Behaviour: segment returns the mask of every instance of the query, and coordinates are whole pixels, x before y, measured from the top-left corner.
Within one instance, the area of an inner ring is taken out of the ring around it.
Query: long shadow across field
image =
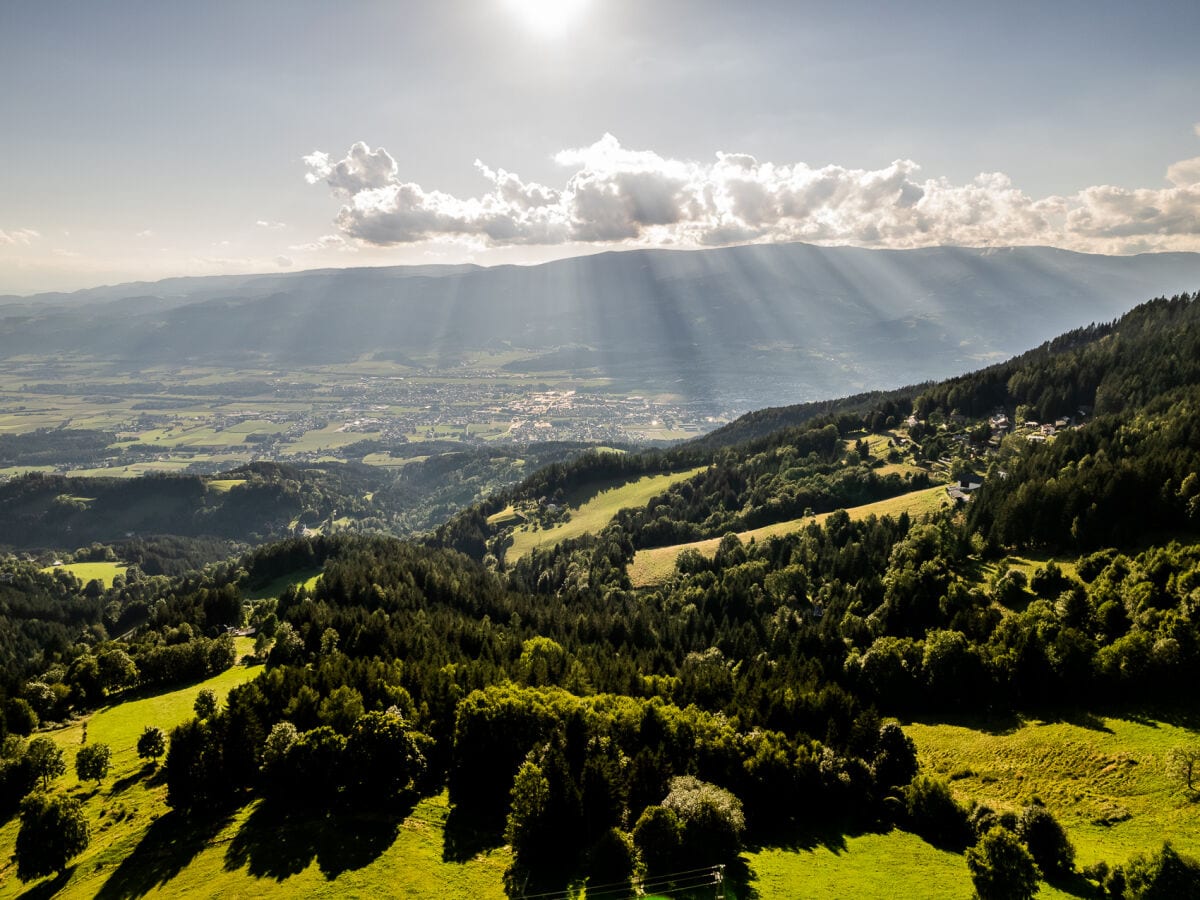
[[[500,846],[504,843],[504,821],[483,822],[464,813],[458,805],[452,807],[444,824],[443,839],[443,861],[448,862],[466,862],[481,852]]]
[[[326,880],[333,880],[346,871],[360,869],[372,863],[395,842],[402,822],[412,810],[413,802],[386,812],[344,814],[298,813],[294,810],[263,801],[249,816],[229,845],[224,864],[226,871],[245,869],[255,878],[269,878],[281,882],[304,871],[315,859]]]
[[[1032,721],[1045,724],[1064,723],[1094,731],[1112,734],[1113,730],[1106,724],[1101,716],[1091,711],[1079,710],[1044,710],[1030,709],[1020,713],[1015,712],[919,714],[908,720],[926,725],[946,725],[962,727],[993,736],[1001,736],[1015,733]],[[1112,712],[1106,714],[1121,718],[1130,718],[1121,712]]]
[[[156,763],[148,762],[140,768],[125,776],[113,782],[109,792],[110,795],[116,795],[123,792],[138,782],[144,779],[148,779],[151,775],[155,774],[156,767]]]
[[[69,866],[50,880],[40,881],[20,894],[17,900],[47,900],[57,894],[69,881],[75,872],[77,866]]]
[[[228,815],[187,818],[177,811],[171,811],[160,817],[150,826],[134,851],[122,861],[97,894],[98,900],[124,900],[141,897],[164,885],[178,875],[229,821]]]

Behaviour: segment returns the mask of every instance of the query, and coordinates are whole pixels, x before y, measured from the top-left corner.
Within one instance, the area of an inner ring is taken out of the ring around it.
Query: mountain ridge
[[[694,250],[633,250],[570,258],[528,267],[392,267],[168,280],[169,289],[199,285],[189,292],[149,291],[144,284],[95,290],[104,301],[41,306],[28,300],[0,306],[0,352],[13,356],[71,353],[135,369],[178,362],[222,366],[325,364],[368,358],[410,358],[431,369],[476,365],[475,356],[501,351],[517,357],[500,364],[508,372],[526,375],[552,371],[604,378],[626,393],[674,393],[681,398],[741,410],[817,399],[947,377],[1014,355],[1083,322],[1113,319],[1133,306],[1131,298],[1189,292],[1200,286],[1200,253],[1105,257],[1049,248],[937,248],[882,250],[794,243]]]

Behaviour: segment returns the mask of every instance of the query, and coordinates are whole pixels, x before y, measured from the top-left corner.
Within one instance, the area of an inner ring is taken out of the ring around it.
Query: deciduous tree
[[[48,797],[41,794],[34,794],[24,800],[21,806],[20,824],[15,847],[18,879],[28,881],[64,870],[68,862],[86,848],[89,842],[88,826],[79,801],[65,796]]]
[[[75,770],[80,781],[93,780],[99,784],[109,773],[111,758],[111,750],[108,745],[100,743],[94,743],[82,746],[75,757]]]

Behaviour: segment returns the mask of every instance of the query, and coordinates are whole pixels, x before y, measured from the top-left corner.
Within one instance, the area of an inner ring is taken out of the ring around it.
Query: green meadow
[[[322,573],[322,568],[310,568],[300,570],[283,575],[257,587],[248,587],[243,589],[243,596],[249,600],[258,600],[278,598],[288,587],[295,585],[311,589],[315,586]]]
[[[672,575],[678,555],[686,549],[695,549],[708,558],[713,558],[722,538],[712,538],[704,540],[637,551],[629,567],[629,575],[634,587],[660,584]],[[860,519],[872,515],[879,517],[898,516],[905,511],[914,518],[937,510],[947,503],[944,486],[936,486],[846,510],[852,519]],[[742,542],[757,541],[794,532],[812,523],[823,523],[831,513],[821,514],[789,520],[738,533]]]
[[[623,482],[573,498],[568,498],[567,504],[570,511],[570,520],[546,529],[534,530],[529,526],[518,527],[513,533],[513,542],[506,555],[510,562],[515,561],[534,549],[552,546],[565,540],[600,531],[623,508],[643,506],[652,498],[676,483],[687,479],[701,472],[706,467],[698,467],[681,472],[644,476],[633,481]]]
[[[748,891],[736,896],[766,898],[803,898],[807,900],[899,900],[904,897],[925,900],[968,900],[974,893],[964,856],[936,848],[914,834],[894,829],[889,833],[831,837],[808,848],[796,850],[764,849],[744,854],[752,874]],[[1061,900],[1072,896],[1043,882],[1037,896],[1041,900]]]
[[[72,573],[82,581],[85,585],[93,580],[100,580],[106,589],[111,587],[115,576],[125,574],[127,566],[118,562],[79,562],[64,565],[47,567],[40,571],[47,572],[52,572],[59,569]]]
[[[1180,852],[1200,857],[1200,804],[1189,798],[1167,772],[1166,759],[1173,748],[1200,746],[1200,732],[1165,722],[1080,715],[1068,721],[967,721],[960,724],[905,724],[905,731],[915,740],[923,769],[949,779],[958,800],[984,802],[996,809],[1017,809],[1038,797],[1057,816],[1074,842],[1080,867],[1102,860],[1112,864],[1123,862],[1136,853],[1152,851],[1169,839]]]

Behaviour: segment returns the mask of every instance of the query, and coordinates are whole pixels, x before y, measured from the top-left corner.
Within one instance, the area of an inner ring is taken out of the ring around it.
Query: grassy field
[[[792,850],[766,849],[744,854],[753,875],[750,886],[759,898],[804,898],[810,900],[895,900],[899,898],[921,898],[925,900],[966,900],[974,895],[964,856],[938,849],[911,833],[895,830],[888,833],[833,838],[810,849]],[[1064,900],[1070,895],[1042,882],[1038,900]]]
[[[238,478],[232,478],[228,479],[214,479],[207,482],[209,489],[219,493],[225,493],[236,487],[246,483],[246,479]]]
[[[196,694],[206,686],[224,697],[232,687],[258,675],[262,668],[238,666],[201,684],[103,709],[72,725],[48,733],[66,752],[68,771],[52,787],[82,799],[89,822],[92,844],[69,866],[67,877],[21,885],[10,857],[18,827],[16,818],[0,827],[0,897],[129,898],[151,894],[167,897],[236,897],[279,896],[332,897],[376,895],[433,898],[456,896],[503,899],[502,875],[511,858],[506,850],[498,849],[462,862],[443,862],[444,826],[448,811],[445,795],[423,799],[405,816],[360,815],[278,819],[255,802],[223,819],[183,823],[165,805],[166,787],[159,767],[145,764],[135,755],[136,738],[148,723],[168,729],[190,718]],[[80,745],[85,721],[89,742],[104,742],[113,749],[112,772],[98,789],[91,783],[80,784],[74,776],[74,756]]]
[[[1016,569],[1022,572],[1027,579],[1032,578],[1038,568],[1044,567],[1048,562],[1052,561],[1056,563],[1066,576],[1078,577],[1076,560],[1045,555],[1026,554],[1022,556],[1009,556],[998,562],[985,563],[982,569],[982,573],[986,578],[995,575],[1001,568],[1005,570]]]
[[[20,885],[9,857],[18,826],[14,819],[0,828],[0,896],[35,896],[131,898],[152,894],[165,897],[368,896],[503,898],[502,876],[511,856],[503,847],[457,863],[444,859],[445,824],[449,811],[445,794],[420,800],[407,814],[391,816],[364,814],[280,818],[256,802],[220,819],[182,823],[164,806],[165,790],[160,769],[136,758],[135,738],[148,723],[168,729],[190,717],[196,693],[208,686],[223,696],[234,686],[255,677],[262,669],[238,666],[204,683],[100,710],[86,719],[89,740],[113,747],[113,771],[100,787],[76,782],[72,758],[81,744],[83,721],[46,733],[66,750],[68,771],[53,787],[83,800],[92,833],[91,846],[73,862],[65,878]],[[997,808],[1016,808],[1038,795],[1066,826],[1083,865],[1102,859],[1118,864],[1169,839],[1184,853],[1200,854],[1200,804],[1187,801],[1164,774],[1161,760],[1172,747],[1198,741],[1199,733],[1165,723],[1081,716],[1072,722],[979,721],[961,725],[909,723],[904,728],[916,740],[924,769],[949,777],[960,800],[983,799]],[[749,891],[732,890],[729,896],[829,898],[967,898],[972,892],[964,857],[938,849],[909,833],[894,831],[886,834],[822,835],[795,848],[759,848],[743,854],[750,874]],[[1043,882],[1038,897],[1059,900],[1070,895]]]
[[[720,542],[720,537],[700,541],[638,551],[629,567],[630,580],[635,587],[662,583],[673,574],[677,557],[685,549],[694,548],[709,559],[715,554]],[[945,487],[937,486],[846,510],[853,520],[870,516],[899,516],[903,511],[914,517],[938,510],[945,502]],[[790,520],[739,533],[741,541],[760,540],[791,533],[813,522],[823,523],[830,513]]]
[[[115,575],[124,575],[126,571],[126,565],[118,562],[82,562],[43,568],[42,572],[52,572],[58,569],[70,572],[80,579],[85,585],[93,580],[99,580],[103,583],[105,588],[111,587]]]
[[[620,509],[645,505],[653,497],[663,492],[673,484],[687,479],[702,471],[704,466],[685,471],[660,475],[645,476],[639,479],[610,486],[598,491],[592,491],[589,495],[568,500],[571,516],[570,520],[548,529],[535,531],[527,527],[520,527],[513,532],[513,543],[505,555],[511,563],[536,548],[551,546],[565,540],[598,531],[608,524]]]
[[[511,503],[502,510],[487,517],[487,523],[491,526],[503,526],[519,522],[524,521],[524,516],[517,512]]]
[[[243,596],[249,600],[257,600],[277,598],[291,585],[302,585],[306,588],[310,589],[314,587],[322,572],[320,568],[304,569],[281,576],[257,588],[247,590],[243,590]]]
[[[1077,861],[1080,866],[1103,860],[1113,864],[1125,861],[1135,853],[1155,850],[1168,839],[1182,852],[1200,856],[1200,803],[1190,801],[1168,776],[1164,762],[1172,748],[1200,745],[1200,733],[1162,722],[1082,716],[1073,721],[1045,722],[966,722],[961,725],[912,723],[904,726],[917,745],[922,767],[950,779],[955,795],[963,801],[978,800],[999,809],[1017,809],[1037,795],[1060,820],[1077,848]]]

